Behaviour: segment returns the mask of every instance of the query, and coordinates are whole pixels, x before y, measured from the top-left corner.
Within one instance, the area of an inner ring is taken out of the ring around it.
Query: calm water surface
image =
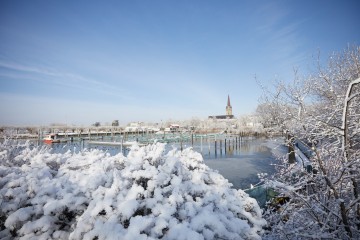
[[[220,143],[217,141],[217,150],[215,153],[214,143],[210,143],[210,152],[209,149],[209,144],[206,142],[199,143],[199,140],[194,144],[193,149],[201,153],[202,153],[205,163],[212,169],[216,170],[231,182],[235,189],[246,189],[250,188],[250,184],[255,184],[259,183],[258,173],[266,173],[270,175],[275,172],[275,168],[272,164],[278,163],[276,156],[282,156],[287,153],[287,149],[283,144],[285,139],[281,138],[272,139],[262,138],[246,137],[236,143],[234,139],[227,143],[226,150],[225,152],[224,140],[222,143],[222,147],[220,150]],[[175,146],[179,148],[181,146],[177,145]],[[187,147],[185,144],[183,147]]]
[[[274,164],[278,162],[277,158],[275,157],[286,153],[286,148],[281,143],[283,142],[279,139],[275,140],[263,139],[252,139],[241,143],[240,147],[231,154],[221,155],[217,154],[217,156],[204,157],[205,162],[210,168],[215,169],[231,182],[234,188],[239,189],[246,189],[250,188],[250,184],[256,184],[260,181],[257,176],[258,173],[268,173],[269,175],[275,172]]]

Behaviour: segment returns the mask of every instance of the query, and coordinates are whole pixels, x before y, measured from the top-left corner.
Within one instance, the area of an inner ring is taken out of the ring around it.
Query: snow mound
[[[11,239],[160,239],[259,239],[266,222],[261,216],[261,211],[256,201],[248,196],[244,191],[232,189],[230,183],[219,174],[206,166],[201,155],[190,148],[181,151],[173,150],[165,154],[165,145],[160,143],[143,147],[134,145],[126,158],[121,154],[113,156],[101,150],[86,150],[76,153],[69,151],[63,154],[53,153],[50,148],[34,148],[27,144],[15,146],[7,142],[0,145],[0,228],[0,238]]]

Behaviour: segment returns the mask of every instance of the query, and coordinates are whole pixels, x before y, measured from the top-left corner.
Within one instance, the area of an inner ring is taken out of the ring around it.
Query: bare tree
[[[265,215],[270,225],[269,236],[283,239],[306,238],[356,239],[360,238],[360,200],[359,196],[360,166],[360,78],[360,47],[349,47],[345,51],[331,56],[326,67],[318,66],[316,72],[310,76],[299,78],[296,71],[294,82],[288,85],[277,81],[275,94],[267,94],[268,104],[277,104],[279,116],[274,115],[284,128],[297,138],[299,142],[311,148],[313,153],[307,168],[303,168],[304,164],[288,164],[285,158],[276,175],[268,182],[289,200],[280,208],[275,211],[269,209]]]

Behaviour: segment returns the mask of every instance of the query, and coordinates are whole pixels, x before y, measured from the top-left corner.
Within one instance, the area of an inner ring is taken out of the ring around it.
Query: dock
[[[92,145],[96,145],[111,146],[115,146],[130,147],[135,144],[137,144],[139,146],[145,146],[146,144],[139,143],[133,142],[117,142],[101,141],[89,141],[88,144]]]

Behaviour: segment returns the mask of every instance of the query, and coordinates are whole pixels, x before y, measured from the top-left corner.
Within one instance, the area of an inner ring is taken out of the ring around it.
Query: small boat
[[[55,134],[48,134],[50,135],[46,135],[43,139],[43,142],[49,144],[56,143],[60,143],[60,139],[57,139],[57,135]]]

